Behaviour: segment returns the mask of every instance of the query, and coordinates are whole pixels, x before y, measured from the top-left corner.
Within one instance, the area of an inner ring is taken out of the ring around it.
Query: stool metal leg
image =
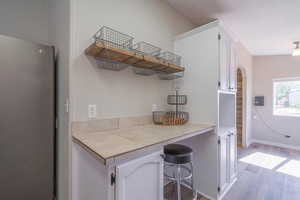
[[[193,168],[193,162],[190,163],[191,167],[191,171],[192,175],[191,180],[192,188],[193,196],[193,200],[197,200],[197,193],[195,189],[194,180],[194,176],[193,171],[194,173]]]
[[[177,182],[177,200],[181,200],[181,168],[182,167],[178,166],[177,171],[177,178],[176,176]]]
[[[188,188],[189,186],[192,190],[192,200],[197,200],[197,192],[195,188],[194,177],[194,173],[193,175],[194,169],[193,162],[190,162],[186,164],[188,164],[191,166],[189,167],[188,167],[184,165],[178,164],[171,165],[169,166],[173,167],[172,174],[171,176],[166,173],[163,175],[165,176],[167,180],[172,180],[170,181],[174,183],[174,185],[172,188],[171,194],[175,195],[176,188],[175,183],[177,186],[177,200],[182,200],[182,197],[181,192],[182,194],[181,187],[181,183],[187,180],[191,181],[190,182],[190,186],[188,183]]]
[[[172,196],[175,196],[176,188],[176,182],[173,181],[172,184],[173,184],[172,191]],[[174,169],[173,168],[173,177],[176,178],[177,174],[176,176],[177,171],[176,174]]]

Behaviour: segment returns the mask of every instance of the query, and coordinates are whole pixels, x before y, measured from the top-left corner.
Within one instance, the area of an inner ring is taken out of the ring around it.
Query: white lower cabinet
[[[157,152],[147,156],[127,162],[127,163],[120,165],[116,167],[116,200],[163,200],[163,160],[161,156],[161,152]]]
[[[105,165],[93,155],[77,144],[73,142],[72,149],[72,200],[163,200],[163,159],[161,156],[162,151],[160,150],[154,153],[150,153],[139,157],[136,159],[125,159],[121,161],[115,158],[115,164]]]
[[[228,134],[230,134],[229,139],[230,137],[230,142],[229,155],[230,159],[229,168],[229,176],[231,184],[236,178],[237,174],[237,138],[236,131],[232,131]]]
[[[236,135],[236,131],[231,130],[227,132],[219,137],[219,190],[219,196],[221,197],[225,195],[225,194],[230,188],[236,179],[237,173],[237,148]]]
[[[219,164],[220,168],[219,177],[219,187],[218,189],[220,194],[224,193],[228,187],[230,183],[228,174],[229,160],[229,153],[230,139],[227,134],[223,134],[225,135],[219,136]]]

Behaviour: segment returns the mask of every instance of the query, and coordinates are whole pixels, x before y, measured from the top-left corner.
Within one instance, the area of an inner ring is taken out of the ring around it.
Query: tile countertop
[[[92,132],[73,132],[73,141],[84,147],[86,149],[94,153],[98,156],[105,162],[109,159],[118,156],[154,145],[168,142],[181,137],[187,136],[194,133],[201,132],[209,131],[215,128],[215,125],[195,124],[188,124],[181,126],[167,126],[155,125],[151,124],[151,125],[136,126],[127,128],[110,130],[106,131]]]

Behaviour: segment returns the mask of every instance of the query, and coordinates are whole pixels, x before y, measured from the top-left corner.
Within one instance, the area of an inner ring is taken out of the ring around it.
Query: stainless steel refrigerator
[[[54,54],[53,47],[42,45],[4,36],[0,36],[0,200],[54,200],[55,178],[55,75]]]

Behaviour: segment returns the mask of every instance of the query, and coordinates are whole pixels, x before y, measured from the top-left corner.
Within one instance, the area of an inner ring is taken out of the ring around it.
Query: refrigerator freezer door
[[[51,47],[39,45],[16,39],[3,36],[0,36],[0,199],[13,200],[52,200],[54,187],[54,136],[55,130],[54,126],[55,112],[55,73],[53,59],[53,52]]]

